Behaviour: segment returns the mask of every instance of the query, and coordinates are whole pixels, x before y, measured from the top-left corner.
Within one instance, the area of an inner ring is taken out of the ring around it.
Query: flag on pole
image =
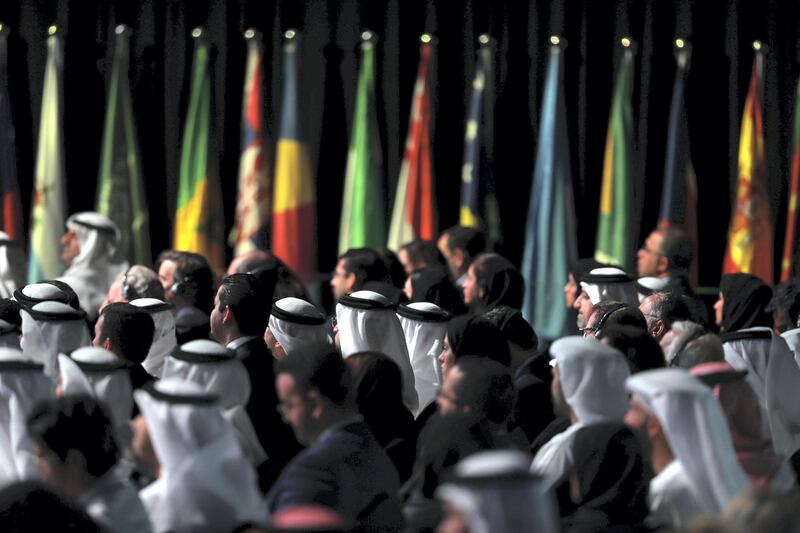
[[[780,281],[783,282],[798,275],[797,256],[798,224],[797,202],[800,191],[800,80],[798,80],[796,91],[793,127],[791,170],[791,177],[788,200],[787,217],[787,225],[786,229]]]
[[[216,272],[224,271],[224,223],[220,184],[209,163],[209,144],[211,113],[209,58],[209,48],[199,28],[192,31],[196,42],[191,75],[191,84],[188,110],[183,134],[177,208],[175,216],[173,249],[202,254]]]
[[[242,124],[241,137],[242,151],[240,159],[237,201],[234,226],[229,237],[229,243],[234,249],[234,257],[238,256],[257,249],[264,250],[269,249],[269,225],[271,218],[272,199],[270,192],[270,165],[264,120],[263,77],[263,53],[259,38],[254,30],[247,30],[244,35],[247,40],[247,54],[242,111]]]
[[[339,236],[339,253],[341,254],[351,248],[368,247],[381,247],[386,243],[382,153],[380,142],[375,91],[374,56],[374,37],[371,32],[365,31],[361,45],[362,57],[358,79],[353,127],[348,155]]]
[[[622,38],[622,55],[615,83],[607,133],[603,169],[595,259],[603,263],[617,265],[630,272],[634,267],[635,250],[638,236],[634,228],[633,155],[632,151],[633,141],[632,107],[631,102],[633,75],[634,43],[628,38]]]
[[[761,77],[763,70],[763,55],[758,42],[753,46],[756,50],[748,93],[745,104],[741,127],[738,157],[738,174],[737,197],[728,235],[728,241],[724,260],[723,273],[748,273],[760,278],[770,285],[773,281],[773,237],[767,191],[764,152],[763,119],[761,103]]]
[[[496,199],[493,171],[493,108],[494,104],[492,54],[491,39],[486,35],[480,35],[479,45],[465,132],[465,137],[459,222],[462,226],[478,228],[486,233],[488,242],[493,244],[502,241],[498,203]]]
[[[563,287],[566,275],[577,256],[576,226],[565,102],[564,98],[562,68],[564,43],[558,36],[552,36],[551,40],[541,113],[537,153],[529,208],[522,268],[526,288],[523,303],[523,314],[542,338],[555,339],[565,334],[567,330],[568,309],[563,305]]]
[[[669,117],[664,177],[659,215],[659,228],[680,227],[694,244],[694,249],[699,252],[697,244],[697,192],[696,177],[692,163],[685,106],[685,87],[691,55],[691,49],[689,43],[683,39],[677,39],[675,45],[675,54],[677,65],[677,70],[673,86],[672,99]],[[697,283],[697,263],[695,259],[690,274],[693,284]]]
[[[311,282],[316,272],[316,194],[309,153],[302,132],[300,97],[300,86],[298,72],[298,38],[294,30],[288,30],[283,48],[282,103],[279,134],[277,145],[272,222],[272,252],[293,270],[304,282]]]
[[[15,148],[15,131],[12,118],[9,93],[8,66],[8,28],[0,24],[0,217],[1,229],[13,240],[21,244],[23,237],[22,213],[18,182]]]
[[[65,269],[60,256],[61,249],[60,240],[65,231],[65,215],[66,209],[62,117],[63,97],[61,83],[61,73],[63,64],[61,39],[55,27],[51,27],[47,43],[48,54],[46,62],[35,172],[35,182],[30,227],[30,246],[28,266],[28,281],[31,283],[60,276]]]
[[[388,248],[396,251],[404,244],[418,238],[429,240],[434,239],[437,235],[436,205],[430,139],[431,112],[428,73],[432,45],[430,36],[426,34],[421,37],[419,68],[415,84],[404,156],[400,170],[389,233]]]
[[[149,265],[151,261],[148,209],[142,178],[128,75],[129,55],[129,30],[123,26],[117,26],[114,53],[109,85],[107,106],[102,144],[96,210],[115,222],[121,233],[121,244],[120,249],[131,263]]]

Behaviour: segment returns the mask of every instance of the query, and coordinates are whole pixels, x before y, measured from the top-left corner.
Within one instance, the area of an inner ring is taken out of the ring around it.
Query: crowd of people
[[[511,261],[489,250],[482,232],[459,225],[445,230],[436,242],[415,240],[394,253],[385,249],[351,249],[339,257],[330,280],[334,308],[325,311],[312,301],[305,286],[280,259],[260,250],[233,259],[225,276],[215,274],[201,255],[177,250],[162,251],[154,265],[128,265],[117,253],[119,230],[103,215],[81,212],[69,218],[62,242],[63,277],[25,285],[20,278],[25,266],[18,248],[0,234],[0,524],[6,532],[59,530],[145,533],[297,531],[582,532],[800,532],[800,518],[794,511],[800,467],[800,405],[793,393],[800,388],[800,282],[793,280],[773,288],[749,274],[723,274],[713,311],[695,296],[688,276],[693,257],[692,242],[677,228],[653,230],[639,250],[636,274],[589,259],[579,259],[564,276],[564,304],[572,313],[560,339],[541,339],[521,312],[525,280]]]

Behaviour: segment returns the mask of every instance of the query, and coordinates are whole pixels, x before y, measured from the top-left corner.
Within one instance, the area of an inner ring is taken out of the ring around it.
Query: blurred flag
[[[35,181],[30,226],[30,249],[28,267],[28,282],[32,283],[44,279],[51,279],[59,276],[63,273],[65,266],[61,260],[60,238],[65,233],[65,214],[66,210],[64,161],[62,123],[62,109],[63,101],[61,75],[63,63],[61,37],[55,32],[47,38],[48,57],[46,62],[35,172]]]
[[[272,252],[286,264],[306,282],[311,282],[316,272],[316,197],[315,184],[312,174],[309,153],[302,134],[300,98],[300,87],[298,72],[298,39],[291,29],[283,46],[283,64],[282,103],[279,136],[277,146],[272,221]]]
[[[8,30],[5,26],[0,31],[0,217],[1,229],[13,240],[22,244],[23,236],[22,210],[18,184],[16,157],[15,131],[12,118],[9,93],[8,66]]]
[[[430,100],[430,87],[428,77],[428,70],[432,47],[429,36],[423,34],[423,41],[420,46],[420,57],[417,78],[415,84],[404,156],[401,166],[389,231],[388,248],[396,251],[404,244],[418,238],[429,240],[436,238],[437,234],[436,206],[430,140],[431,111]]]
[[[763,120],[761,102],[761,77],[763,70],[763,54],[756,50],[748,93],[745,104],[741,127],[738,160],[738,174],[737,197],[728,235],[728,241],[724,260],[723,273],[743,272],[756,276],[771,285],[773,281],[773,237],[766,183],[766,169],[764,155]]]
[[[629,272],[633,271],[636,246],[638,235],[634,227],[633,192],[633,133],[631,100],[633,76],[633,62],[634,56],[633,43],[625,37],[622,41],[622,55],[615,83],[606,140],[595,256],[596,260],[604,263],[617,265]]]
[[[270,185],[268,145],[264,124],[263,73],[262,47],[254,30],[249,30],[245,33],[247,40],[247,54],[242,111],[242,124],[241,137],[242,151],[240,159],[237,201],[234,226],[229,237],[229,243],[234,249],[234,257],[238,256],[257,249],[264,250],[269,249],[269,225],[271,217],[272,199],[270,195]]]
[[[385,208],[384,203],[382,153],[380,142],[375,94],[374,55],[374,44],[370,37],[364,39],[361,45],[362,58],[358,80],[353,127],[348,155],[339,236],[339,254],[343,253],[351,248],[384,246],[386,241],[385,226]]]
[[[567,274],[577,255],[575,212],[562,75],[564,43],[557,37],[552,37],[545,81],[539,132],[537,153],[529,208],[524,252],[521,270],[526,282],[526,289],[523,304],[523,314],[540,336],[546,339],[555,339],[565,334],[567,330],[568,309],[564,305],[563,289]]]
[[[791,167],[791,176],[787,214],[787,225],[786,229],[780,281],[783,282],[798,275],[797,260],[798,220],[797,206],[798,194],[800,194],[800,80],[798,80],[795,102]]]
[[[177,208],[175,216],[173,249],[194,252],[204,256],[214,271],[223,272],[225,268],[223,210],[220,187],[217,175],[210,167],[209,154],[217,155],[209,150],[211,111],[209,59],[209,48],[199,29],[193,31],[195,38],[195,48],[191,76],[191,84],[188,110],[183,134]]]
[[[113,220],[121,232],[121,251],[132,264],[151,265],[151,254],[147,203],[142,178],[128,75],[129,55],[129,31],[123,26],[117,26],[114,53],[109,85],[107,106],[102,144],[96,210]]]

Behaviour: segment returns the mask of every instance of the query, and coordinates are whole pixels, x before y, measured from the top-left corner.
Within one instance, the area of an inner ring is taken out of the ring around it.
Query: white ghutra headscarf
[[[274,302],[270,316],[268,328],[287,356],[298,353],[322,353],[333,348],[333,344],[330,326],[324,315],[311,303],[295,297],[286,297]]]

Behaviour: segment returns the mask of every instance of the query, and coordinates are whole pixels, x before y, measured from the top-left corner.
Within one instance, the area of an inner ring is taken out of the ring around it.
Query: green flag
[[[101,154],[96,210],[113,220],[121,232],[120,249],[131,263],[149,265],[151,261],[148,214],[141,172],[128,75],[129,55],[129,31],[123,26],[117,26],[114,54],[108,92],[108,99]]]
[[[383,190],[382,154],[380,144],[375,96],[374,57],[374,43],[367,39],[361,44],[362,60],[358,80],[353,130],[348,155],[339,238],[339,254],[351,248],[384,246],[386,241],[385,226],[385,196]]]

